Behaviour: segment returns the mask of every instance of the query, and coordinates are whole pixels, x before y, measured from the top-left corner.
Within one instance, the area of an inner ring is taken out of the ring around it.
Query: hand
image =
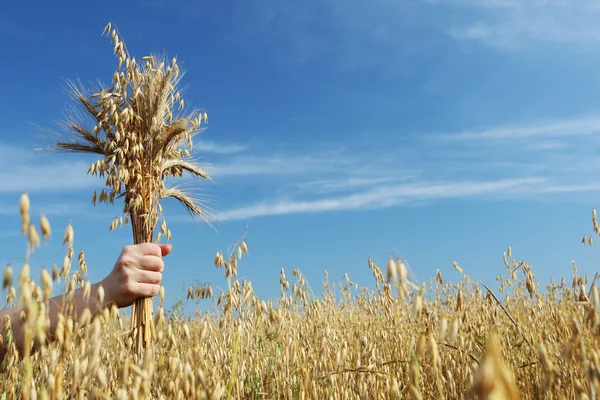
[[[172,246],[168,244],[141,243],[143,244],[133,245],[124,247],[111,273],[101,282],[105,295],[105,303],[113,303],[120,308],[130,306],[137,298],[146,297],[152,297],[158,294],[164,266],[162,257],[167,255],[171,252]]]

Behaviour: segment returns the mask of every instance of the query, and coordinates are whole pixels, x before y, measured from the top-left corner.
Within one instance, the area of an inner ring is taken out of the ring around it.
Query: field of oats
[[[42,272],[40,279],[31,276],[30,256],[51,233],[50,220],[29,214],[29,197],[23,193],[20,204],[22,231],[29,245],[23,266],[6,266],[3,282],[8,307],[19,307],[12,321],[8,315],[0,323],[1,346],[5,351],[0,374],[0,399],[78,399],[82,398],[149,399],[462,399],[597,399],[600,374],[600,296],[594,279],[579,275],[575,264],[569,277],[541,289],[530,266],[514,257],[508,247],[493,290],[482,283],[471,281],[457,263],[451,277],[439,274],[423,284],[413,280],[406,260],[390,259],[384,266],[365,259],[365,267],[373,272],[374,285],[360,288],[349,280],[330,283],[325,272],[323,282],[307,282],[301,271],[280,271],[281,297],[267,302],[256,297],[249,281],[238,278],[237,270],[249,248],[243,237],[225,254],[217,252],[214,264],[225,271],[226,291],[214,293],[210,285],[190,287],[188,297],[216,302],[217,312],[207,314],[199,308],[192,319],[164,312],[164,290],[158,291],[156,309],[151,298],[138,298],[127,315],[114,306],[105,307],[103,288],[92,289],[83,253],[75,253],[73,227],[67,225],[64,236],[65,256],[61,266]],[[111,86],[92,91],[74,82],[69,89],[82,114],[71,113],[61,128],[71,136],[57,140],[54,150],[94,155],[89,173],[106,179],[106,188],[92,195],[92,202],[113,204],[123,198],[123,215],[112,221],[110,228],[131,224],[135,245],[172,238],[159,201],[173,196],[192,214],[211,220],[209,210],[182,186],[172,186],[171,181],[186,173],[205,180],[209,176],[191,158],[193,136],[201,132],[208,118],[204,110],[184,112],[184,102],[178,87],[182,75],[176,62],[153,56],[131,57],[117,30],[109,24],[104,31],[111,39],[118,62]],[[51,299],[51,293],[64,285],[65,293]],[[600,233],[594,211],[593,220],[596,233]]]
[[[2,321],[2,343],[8,350],[1,368],[0,391],[2,398],[49,399],[85,398],[270,399],[370,399],[374,398],[449,399],[473,398],[506,399],[597,399],[600,374],[600,297],[596,282],[578,274],[575,265],[569,279],[540,290],[531,267],[513,257],[508,248],[497,294],[484,284],[471,281],[456,262],[451,284],[440,274],[418,286],[410,280],[405,261],[390,259],[384,267],[368,261],[375,283],[374,289],[362,288],[347,280],[334,286],[325,273],[319,295],[299,271],[280,271],[280,298],[266,302],[254,296],[251,282],[237,278],[238,263],[249,250],[245,240],[238,241],[228,257],[217,252],[215,266],[224,268],[228,289],[217,296],[210,286],[189,287],[188,297],[210,299],[218,304],[218,312],[207,314],[198,309],[193,319],[164,313],[164,290],[159,293],[160,303],[154,314],[155,339],[139,353],[128,326],[129,318],[115,307],[73,318],[72,295],[78,286],[89,292],[84,257],[74,260],[73,231],[69,225],[64,235],[65,261],[61,270],[43,271],[39,285],[30,276],[27,262],[20,269],[7,267],[3,279],[9,305],[22,307],[21,318],[25,340],[24,351],[19,355],[7,320]],[[32,221],[28,213],[27,195],[22,196],[21,210],[29,251],[35,250],[51,231],[49,220]],[[53,341],[47,341],[49,298],[53,286],[61,282],[68,284]]]

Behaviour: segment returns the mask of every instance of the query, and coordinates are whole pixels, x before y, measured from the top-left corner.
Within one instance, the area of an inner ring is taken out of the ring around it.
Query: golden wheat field
[[[330,281],[325,270],[322,282],[308,282],[300,270],[280,272],[280,297],[267,301],[256,297],[250,281],[237,277],[249,248],[243,236],[226,253],[216,252],[214,264],[225,271],[226,289],[215,293],[209,284],[189,286],[188,298],[216,303],[217,311],[208,313],[198,308],[193,318],[166,313],[162,304],[167,293],[154,282],[156,291],[131,300],[132,310],[126,313],[105,298],[105,287],[89,283],[84,253],[76,246],[73,226],[60,227],[65,254],[61,265],[31,277],[30,255],[52,236],[51,222],[42,215],[30,215],[29,195],[23,193],[20,200],[21,230],[28,247],[23,265],[6,266],[3,281],[7,309],[0,324],[0,346],[3,356],[0,374],[0,399],[439,399],[595,399],[599,397],[600,365],[600,295],[595,278],[580,275],[575,264],[559,282],[540,287],[533,267],[515,257],[508,246],[495,284],[472,281],[456,262],[450,277],[439,273],[426,282],[416,282],[406,260],[390,259],[383,265],[364,260],[373,275],[372,286],[358,287],[346,274],[344,282]],[[205,179],[210,177],[191,157],[193,137],[202,131],[209,118],[204,110],[186,111],[178,86],[182,76],[175,58],[170,63],[157,56],[132,57],[116,29],[108,23],[104,32],[110,37],[118,63],[111,85],[95,92],[73,82],[69,91],[87,119],[71,113],[62,127],[71,136],[56,143],[55,150],[96,155],[88,173],[106,178],[106,187],[92,196],[92,202],[112,204],[123,197],[123,215],[113,220],[109,228],[131,224],[136,246],[172,238],[159,201],[169,197],[177,199],[191,214],[210,220],[210,210],[183,186],[170,186],[170,180],[188,174]],[[600,234],[595,211],[592,216],[595,233]]]
[[[218,312],[209,315],[198,309],[194,318],[166,315],[162,307],[164,289],[159,294],[160,303],[154,316],[156,339],[138,356],[123,313],[114,307],[92,313],[88,310],[73,318],[72,295],[77,286],[89,291],[84,256],[74,259],[74,231],[69,224],[64,235],[65,261],[61,270],[43,271],[39,284],[29,274],[30,264],[5,268],[4,283],[9,304],[20,307],[26,347],[20,355],[12,338],[9,319],[2,322],[2,343],[8,350],[1,368],[0,391],[2,398],[55,399],[79,398],[274,399],[459,399],[464,398],[509,399],[597,399],[600,373],[600,295],[594,281],[578,274],[575,264],[570,278],[540,289],[531,266],[517,259],[507,249],[498,294],[479,282],[472,282],[457,263],[452,277],[436,276],[419,286],[410,280],[405,261],[391,259],[384,267],[368,261],[376,285],[372,289],[358,287],[347,278],[334,290],[325,273],[323,282],[309,284],[300,271],[280,271],[281,298],[266,302],[254,296],[251,282],[237,278],[238,263],[249,250],[244,240],[233,250],[228,262],[220,252],[215,256],[215,266],[225,268],[228,289],[216,296],[210,286],[189,287],[188,297],[210,299],[218,303]],[[38,222],[29,217],[27,196],[23,194],[21,211],[30,253],[42,244],[38,231],[46,238],[51,235],[50,222],[44,217]],[[49,298],[53,286],[61,282],[68,286],[53,341],[47,341]],[[319,285],[322,289],[318,295],[312,291]],[[96,301],[103,304],[100,292]]]

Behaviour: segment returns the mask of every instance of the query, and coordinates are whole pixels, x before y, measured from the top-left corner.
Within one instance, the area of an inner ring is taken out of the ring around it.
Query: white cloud
[[[436,1],[429,0],[425,3],[435,4],[441,7],[456,7],[468,11],[474,11],[474,19],[459,25],[452,26],[447,32],[453,37],[459,40],[470,40],[498,48],[513,50],[536,44],[566,44],[577,47],[588,46],[595,46],[600,43],[600,27],[597,23],[600,13],[600,3],[593,1],[582,2],[565,0],[466,0]]]
[[[334,211],[364,210],[371,209],[386,208],[417,200],[438,199],[477,196],[484,195],[501,194],[510,189],[513,194],[519,193],[524,194],[528,192],[538,191],[544,187],[545,180],[540,178],[523,178],[521,179],[506,179],[494,181],[480,181],[409,184],[384,186],[376,189],[345,196],[307,200],[284,200],[276,202],[263,201],[253,205],[233,209],[217,214],[218,219],[223,221],[240,220],[266,216]]]
[[[339,171],[356,164],[356,160],[351,160],[341,152],[327,152],[322,151],[309,154],[282,153],[265,155],[241,156],[236,157],[227,162],[215,163],[211,172],[214,177],[233,176],[268,175],[297,175],[318,172],[332,172]]]
[[[306,189],[314,193],[326,193],[347,191],[353,189],[370,186],[374,186],[388,183],[404,181],[415,176],[402,173],[396,173],[395,176],[381,177],[375,177],[371,178],[367,177],[352,177],[341,179],[318,180],[300,183],[298,187],[302,189]]]
[[[249,36],[257,46],[267,42],[274,61],[289,60],[302,63],[327,58],[330,63],[337,63],[344,68],[377,67],[404,72],[408,61],[435,48],[441,35],[448,35],[457,40],[475,42],[505,50],[516,50],[542,44],[563,45],[569,49],[578,48],[594,49],[600,42],[600,3],[596,1],[550,0],[423,0],[419,1],[401,0],[325,0],[318,2],[286,2],[267,0],[259,7],[241,3],[234,9],[230,22],[235,26],[227,43],[234,43],[245,47]],[[420,40],[402,40],[415,35]],[[277,37],[278,41],[273,44],[272,37]],[[283,50],[276,45],[281,41]],[[324,41],[323,32],[327,34]]]
[[[589,183],[589,177],[600,172],[600,163],[593,160],[600,146],[600,118],[591,116],[531,124],[412,136],[409,147],[400,147],[390,139],[385,143],[375,143],[369,148],[359,145],[327,150],[316,146],[300,151],[288,152],[261,147],[263,153],[235,154],[214,166],[215,186],[210,196],[220,203],[222,198],[231,208],[222,212],[215,210],[218,220],[246,219],[260,216],[390,207],[413,201],[489,195],[515,197],[561,193],[598,191],[598,187]],[[102,179],[85,174],[89,163],[77,158],[70,164],[60,157],[35,157],[32,151],[6,145],[0,147],[0,159],[6,160],[0,167],[0,192],[14,195],[15,203],[0,207],[0,215],[16,215],[19,192],[26,190],[50,195],[41,211],[47,214],[62,215],[85,215],[89,210],[87,198],[93,188],[102,187]],[[78,208],[72,200],[74,195],[85,204]],[[61,203],[56,196],[70,196],[71,200]],[[220,186],[220,178],[228,183]]]
[[[448,35],[459,41],[475,42],[501,49],[518,49],[546,43],[569,45],[569,49],[584,47],[594,49],[600,41],[600,27],[597,23],[600,12],[599,1],[555,0],[383,0],[325,0],[314,2],[284,2],[277,0],[263,0],[259,8],[253,3],[240,2],[218,18],[232,27],[223,35],[216,39],[227,45],[237,45],[244,51],[252,52],[257,49],[266,49],[271,62],[291,62],[296,63],[319,62],[326,59],[328,64],[345,69],[376,68],[403,74],[408,73],[410,59],[436,50],[441,35]],[[197,18],[204,10],[194,3],[178,1],[177,7],[166,1],[154,1],[144,5],[160,9],[161,13],[171,13],[185,19]],[[408,37],[419,40],[404,40]]]
[[[569,143],[558,141],[541,141],[534,143],[532,143],[524,147],[525,150],[537,151],[558,150],[565,149],[571,146]]]
[[[326,61],[329,66],[337,67],[345,71],[366,68],[375,68],[396,73],[406,72],[405,56],[419,54],[430,44],[429,39],[421,35],[418,40],[402,40],[406,37],[415,35],[415,20],[431,22],[431,18],[425,11],[426,7],[418,1],[408,0],[327,0],[307,2],[287,2],[276,0],[263,0],[260,7],[256,7],[254,3],[237,2],[227,22],[233,26],[225,36],[220,38],[227,46],[238,45],[245,51],[260,48],[268,49],[267,55],[273,63],[286,63],[302,64]],[[431,23],[431,27],[438,27]]]
[[[470,140],[501,140],[531,138],[541,137],[548,138],[555,138],[579,136],[586,136],[600,134],[600,117],[584,117],[572,119],[517,126],[509,126],[494,128],[487,128],[475,130],[471,130],[455,133],[428,134],[423,136],[436,140],[440,139],[453,141]]]
[[[74,192],[86,189],[96,189],[104,186],[104,179],[87,174],[88,169],[94,158],[89,156],[85,162],[81,156],[66,154],[49,154],[35,151],[31,148],[7,144],[0,142],[0,158],[2,162],[0,166],[0,193],[24,192]],[[234,154],[245,150],[247,146],[228,144],[220,144],[213,142],[205,142],[198,145],[200,151],[218,154]],[[233,165],[229,172],[233,174],[236,168],[242,169],[243,165]],[[228,169],[224,168],[226,174]]]
[[[36,218],[41,214],[48,216],[84,216],[87,218],[98,218],[108,220],[118,215],[120,210],[118,206],[109,206],[102,204],[95,207],[89,203],[85,203],[66,197],[66,201],[58,201],[54,199],[49,201],[44,201],[43,197],[39,196],[31,199],[32,203],[30,211],[32,218]],[[19,217],[19,196],[17,195],[0,204],[0,215],[7,216]]]
[[[319,156],[295,157],[279,157],[274,160],[263,160],[262,165],[266,171],[274,169],[283,173],[282,180],[287,184],[296,182],[295,186],[290,186],[267,199],[246,197],[246,205],[234,206],[216,216],[222,221],[254,218],[264,216],[393,207],[410,202],[460,197],[490,197],[508,199],[542,197],[573,193],[594,193],[600,191],[600,186],[589,182],[588,174],[582,177],[581,170],[591,173],[600,171],[600,164],[592,162],[600,143],[600,118],[591,116],[560,120],[449,133],[415,135],[408,156],[400,155],[389,157],[395,150],[379,152],[377,158],[362,154],[365,159],[360,159],[361,149],[341,154],[331,159]],[[299,169],[316,179],[308,180],[303,176],[292,176]],[[366,174],[357,173],[365,166],[372,169]],[[294,194],[291,188],[299,188],[305,191]],[[395,149],[394,145],[388,142],[387,149]],[[348,164],[339,164],[344,159]],[[277,188],[279,180],[272,187]],[[251,169],[248,173],[259,171]]]
[[[600,184],[581,184],[579,185],[549,185],[540,189],[540,193],[564,193],[587,192],[593,192],[600,191]]]
[[[458,39],[463,39],[488,40],[492,33],[489,25],[485,23],[480,22],[461,28],[453,28],[449,30],[450,35]]]
[[[0,142],[0,181],[0,193],[9,193],[26,191],[31,192],[70,192],[85,189],[96,188],[104,183],[101,178],[91,176],[87,174],[88,169],[91,162],[82,161],[81,158],[71,158],[71,162],[66,155],[54,155],[36,154],[32,148],[28,148],[6,144]]]
[[[590,175],[600,173],[600,163],[595,161],[596,155],[600,149],[600,117],[589,116],[536,123],[477,129],[464,131],[423,134],[417,137],[424,139],[421,144],[421,154],[432,154],[427,160],[435,165],[437,170],[446,172],[445,177],[457,176],[463,178],[479,177],[484,179],[520,176],[540,176],[552,180],[557,184],[579,185],[589,183]],[[424,176],[434,173],[435,168],[429,168]],[[427,168],[428,164],[423,162],[422,167]]]
[[[242,152],[246,150],[248,146],[238,144],[226,143],[220,143],[212,141],[203,141],[198,143],[195,147],[199,152],[203,152],[219,154],[233,154]]]
[[[46,192],[55,192],[76,191],[82,189],[90,189],[99,187],[103,185],[104,181],[100,178],[87,175],[88,163],[75,162],[75,163],[60,162],[51,164],[23,165],[8,169],[0,168],[0,191],[5,193],[26,191],[33,192],[43,191]]]

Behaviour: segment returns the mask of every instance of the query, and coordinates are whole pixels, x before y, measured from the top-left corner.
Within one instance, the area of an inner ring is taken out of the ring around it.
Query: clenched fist
[[[101,282],[105,295],[105,303],[113,303],[120,308],[130,306],[137,298],[146,297],[152,297],[158,294],[164,266],[164,262],[162,258],[171,252],[172,246],[168,244],[141,243],[143,244],[133,245],[124,247],[111,273]]]

